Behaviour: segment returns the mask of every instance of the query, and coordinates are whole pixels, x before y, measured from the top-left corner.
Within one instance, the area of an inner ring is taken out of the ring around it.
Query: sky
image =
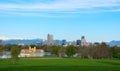
[[[92,42],[100,42],[104,41],[107,42],[113,40],[120,40],[120,0],[0,0],[0,39],[33,39],[37,38],[46,39],[47,34],[51,34],[54,35],[54,39],[61,39],[59,40],[65,39],[69,41],[78,40],[76,39],[81,39],[81,36],[85,36],[87,41]]]

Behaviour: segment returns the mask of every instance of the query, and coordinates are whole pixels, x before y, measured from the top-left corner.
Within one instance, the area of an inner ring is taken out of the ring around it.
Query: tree
[[[118,56],[120,52],[120,47],[116,46],[113,46],[110,48],[112,55],[113,58],[118,58]]]
[[[36,45],[34,44],[30,44],[31,49],[32,48],[36,47]]]
[[[66,50],[65,54],[66,53],[68,57],[73,57],[73,56],[76,52],[75,47],[71,45],[69,46],[67,46]]]
[[[9,49],[7,48],[3,45],[1,43],[0,48],[0,56],[6,55],[6,51]]]
[[[89,47],[85,46],[82,46],[81,49],[81,57],[84,58],[88,58],[89,54]]]
[[[15,46],[11,44],[7,44],[5,45],[4,46],[4,50],[7,51],[11,51],[9,50],[13,47],[11,46]]]
[[[60,57],[64,57],[66,51],[66,47],[62,47],[62,45],[59,50],[59,55]]]
[[[59,56],[59,52],[60,48],[59,46],[52,46],[51,49],[52,47],[51,54],[57,55],[55,56]]]
[[[14,64],[18,63],[19,59],[18,55],[20,54],[21,49],[16,45],[14,45],[11,49],[11,60],[12,64]]]
[[[0,45],[0,56],[4,55],[3,54],[3,45]]]
[[[116,58],[120,59],[120,53],[117,53],[116,56]]]
[[[99,59],[100,58],[111,58],[112,56],[109,48],[103,41],[102,43],[98,45],[93,47],[90,54],[91,56],[91,57]]]
[[[45,52],[50,52],[51,50],[51,46],[44,45],[40,48],[43,48]]]

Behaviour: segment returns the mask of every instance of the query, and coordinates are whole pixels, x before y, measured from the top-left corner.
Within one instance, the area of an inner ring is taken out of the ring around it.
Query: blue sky
[[[120,26],[120,0],[1,0],[0,3],[0,39],[15,39],[22,38],[26,39],[41,38],[46,39],[47,34],[49,33],[54,35],[54,39],[58,39],[75,40],[80,39],[82,35],[86,36],[87,41],[92,42],[99,41],[103,41],[120,40],[120,32],[119,34]]]

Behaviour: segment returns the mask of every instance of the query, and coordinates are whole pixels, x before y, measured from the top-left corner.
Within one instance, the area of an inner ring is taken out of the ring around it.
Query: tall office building
[[[81,39],[81,46],[86,46],[87,44],[85,37],[86,36],[82,36]]]
[[[53,35],[49,34],[47,36],[47,46],[49,46],[53,44]]]
[[[62,45],[66,45],[67,44],[66,40],[62,40]]]
[[[77,40],[76,43],[77,46],[80,46],[81,44],[81,40]]]

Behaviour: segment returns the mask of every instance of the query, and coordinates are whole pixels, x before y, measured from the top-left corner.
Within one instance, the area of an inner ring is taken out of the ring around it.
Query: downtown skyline
[[[3,39],[7,38],[26,39],[32,39],[39,38],[46,39],[47,34],[50,34],[54,35],[54,39],[61,39],[59,40],[65,39],[69,41],[78,40],[76,39],[81,39],[81,36],[85,36],[87,41],[90,42],[100,42],[105,41],[105,42],[113,40],[120,40],[120,32],[119,34],[120,27],[119,29],[120,23],[120,0],[107,0],[103,1],[95,0],[83,0],[85,1],[79,0],[2,0],[4,1],[0,1],[0,38]]]

